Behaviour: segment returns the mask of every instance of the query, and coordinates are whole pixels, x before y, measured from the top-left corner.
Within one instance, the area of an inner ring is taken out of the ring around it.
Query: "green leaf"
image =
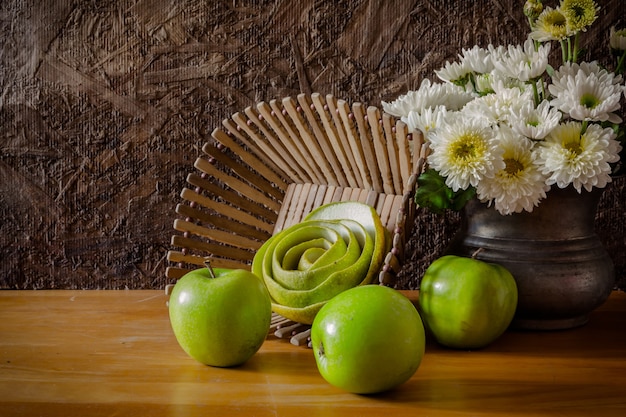
[[[474,187],[470,187],[466,190],[461,190],[456,193],[453,199],[452,206],[452,210],[459,211],[463,208],[468,201],[475,197],[476,193],[476,189]]]
[[[417,205],[427,208],[435,213],[440,214],[448,209],[457,211],[461,210],[468,201],[475,196],[476,192],[473,187],[455,192],[445,184],[445,177],[441,176],[439,172],[433,169],[428,169],[419,176],[417,181],[418,185],[414,198]]]

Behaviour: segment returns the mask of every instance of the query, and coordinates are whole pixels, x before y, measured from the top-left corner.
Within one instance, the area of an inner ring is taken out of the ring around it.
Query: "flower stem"
[[[571,37],[568,37],[567,40],[567,60],[568,62],[572,62],[573,58],[572,51],[572,46]]]
[[[533,93],[535,105],[535,107],[539,105],[540,101],[539,100],[539,95],[537,87],[538,78],[536,78],[531,80],[532,84]]]
[[[622,53],[622,54],[618,60],[617,66],[614,73],[619,74],[624,71],[624,68],[623,68],[626,57],[626,51],[625,49]]]
[[[586,131],[588,126],[588,122],[587,120],[583,120],[582,122],[581,131],[581,137]]]
[[[574,37],[574,43],[572,55],[572,62],[578,62],[579,46],[579,32],[577,32]]]
[[[562,62],[565,63],[567,62],[567,46],[565,42],[565,40],[561,40],[560,43],[562,55]]]

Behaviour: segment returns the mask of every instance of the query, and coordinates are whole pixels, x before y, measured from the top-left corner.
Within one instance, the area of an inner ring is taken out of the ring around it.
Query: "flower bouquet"
[[[423,81],[419,88],[382,105],[386,112],[400,118],[411,128],[422,132],[431,150],[427,160],[429,168],[420,176],[415,197],[417,204],[437,212],[447,209],[460,210],[466,202],[475,197],[491,206],[503,215],[525,211],[530,212],[539,205],[553,185],[562,189],[571,186],[579,191],[605,187],[613,175],[623,169],[620,162],[624,139],[621,100],[626,93],[623,79],[626,51],[626,29],[610,31],[610,46],[618,61],[613,73],[596,62],[579,62],[582,53],[579,38],[596,19],[599,9],[593,0],[562,0],[556,8],[545,6],[538,0],[528,0],[523,8],[532,30],[523,45],[475,47],[461,50],[458,61],[448,62],[435,73],[442,82]],[[549,61],[551,48],[555,44],[561,48],[561,66],[553,66]]]

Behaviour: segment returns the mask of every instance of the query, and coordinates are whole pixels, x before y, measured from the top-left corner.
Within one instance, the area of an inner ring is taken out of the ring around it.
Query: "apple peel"
[[[370,283],[380,268],[384,257],[384,250],[387,246],[385,229],[376,211],[366,204],[355,202],[329,203],[315,210],[301,222],[283,230],[266,241],[256,253],[252,265],[252,272],[263,280],[271,297],[273,311],[291,320],[305,324],[312,324],[314,317],[324,304],[338,294],[351,288]]]

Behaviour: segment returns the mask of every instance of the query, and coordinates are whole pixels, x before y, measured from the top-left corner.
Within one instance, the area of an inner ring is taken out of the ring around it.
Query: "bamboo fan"
[[[302,220],[311,210],[325,203],[350,200],[364,202],[375,208],[393,237],[393,244],[378,278],[382,285],[392,285],[404,259],[405,223],[413,221],[415,209],[412,199],[416,184],[415,178],[423,169],[426,147],[419,132],[409,132],[406,124],[372,106],[355,103],[350,106],[346,101],[315,93],[259,103],[233,115],[212,133],[212,140],[203,146],[203,153],[195,162],[196,171],[187,176],[187,186],[181,192],[182,202],[175,207],[178,217],[174,222],[175,231],[167,257],[171,265],[166,270],[167,277],[176,280],[189,271],[203,266],[205,258],[209,257],[213,267],[249,269],[256,250],[273,234]]]

